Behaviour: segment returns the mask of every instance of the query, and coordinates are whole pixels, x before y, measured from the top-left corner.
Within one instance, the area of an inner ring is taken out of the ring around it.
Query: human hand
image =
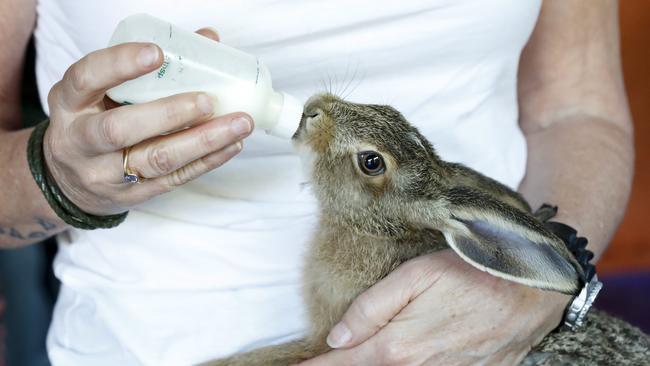
[[[360,295],[349,308],[339,324],[349,329],[349,333],[337,325],[330,333],[327,343],[337,349],[300,364],[304,366],[339,365],[517,365],[534,346],[559,324],[570,297],[562,294],[531,288],[498,278],[478,270],[465,262],[450,249],[413,259],[403,264],[382,280]]]
[[[214,100],[204,92],[184,93],[137,105],[119,106],[105,98],[105,92],[112,87],[156,69],[162,65],[162,52],[156,45],[144,43],[128,43],[92,52],[71,66],[66,72],[62,80],[55,84],[49,93],[50,125],[45,135],[43,146],[47,167],[64,194],[81,209],[91,214],[102,215],[113,214],[124,211],[155,196],[171,190],[221,165],[237,154],[242,148],[242,139],[249,135],[253,127],[252,118],[244,113],[235,113],[219,117],[214,116]],[[132,146],[129,156],[129,167],[146,179],[140,184],[123,184],[122,150]],[[218,41],[218,35],[210,29],[202,29],[198,33]]]

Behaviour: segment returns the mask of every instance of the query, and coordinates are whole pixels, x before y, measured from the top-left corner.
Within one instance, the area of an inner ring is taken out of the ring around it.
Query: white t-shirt
[[[90,231],[72,230],[59,237],[60,250],[53,267],[63,285],[48,338],[48,352],[54,365],[186,365],[301,336],[306,327],[300,293],[301,255],[315,224],[316,204],[309,190],[304,188],[299,159],[293,153],[289,142],[257,132],[246,141],[244,151],[228,164],[174,191],[133,209],[125,223],[115,229]],[[121,18],[144,11],[191,30],[210,25],[218,29],[223,42],[259,56],[272,72],[274,87],[304,99],[329,86],[352,101],[389,104],[397,108],[429,138],[444,159],[463,163],[515,188],[523,177],[526,157],[525,141],[518,126],[516,79],[519,55],[534,26],[542,0],[431,0],[427,1],[327,0],[172,1],[148,0],[39,0],[36,36],[38,85],[44,105],[48,91],[70,65],[91,51],[105,47],[113,30]]]

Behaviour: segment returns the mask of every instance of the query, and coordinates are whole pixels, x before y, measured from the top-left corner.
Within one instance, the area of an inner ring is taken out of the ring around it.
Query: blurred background
[[[635,173],[631,196],[625,217],[608,250],[598,264],[599,275],[605,284],[605,288],[596,305],[605,309],[642,327],[646,333],[650,333],[650,229],[650,138],[650,1],[624,0],[620,2],[621,43],[624,77],[635,129],[635,148],[636,152]]]
[[[650,333],[650,222],[650,119],[650,0],[627,0],[620,3],[621,42],[625,82],[635,127],[636,164],[632,194],[625,218],[608,250],[598,264],[599,276],[606,285],[595,305],[629,321]],[[45,336],[57,290],[57,284],[51,272],[51,262],[56,250],[56,245],[52,239],[44,243],[17,250],[0,250],[0,366],[49,366],[45,352]],[[44,118],[38,103],[33,72],[33,50],[30,46],[24,77],[24,98],[23,119],[26,127]],[[13,280],[19,273],[20,281]]]

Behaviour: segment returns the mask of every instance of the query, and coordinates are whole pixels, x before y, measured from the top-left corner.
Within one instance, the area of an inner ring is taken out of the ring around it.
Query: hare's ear
[[[529,286],[571,294],[579,292],[579,279],[582,273],[581,268],[561,240],[551,233],[531,215],[503,203],[486,194],[470,188],[460,187],[449,190],[446,194],[447,206],[440,230],[452,249],[466,261],[477,268],[499,277]]]

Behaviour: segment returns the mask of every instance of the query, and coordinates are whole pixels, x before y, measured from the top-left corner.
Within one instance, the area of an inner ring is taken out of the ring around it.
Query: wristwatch
[[[573,298],[572,302],[568,306],[565,312],[561,327],[564,329],[569,329],[574,331],[582,326],[585,322],[586,316],[598,294],[603,286],[602,282],[598,281],[595,266],[589,262],[594,256],[593,252],[586,249],[588,241],[586,238],[577,236],[577,231],[573,228],[563,223],[548,221],[544,225],[563,241],[569,250],[574,256],[579,264],[583,268],[584,276],[579,277],[582,288],[579,294]]]

